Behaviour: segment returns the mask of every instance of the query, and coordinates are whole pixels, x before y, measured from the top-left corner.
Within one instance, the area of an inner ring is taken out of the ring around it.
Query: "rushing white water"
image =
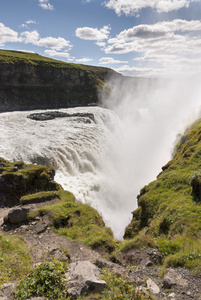
[[[131,219],[131,213],[137,206],[136,196],[144,185],[155,179],[161,168],[171,157],[171,153],[176,136],[184,130],[185,126],[200,116],[200,105],[201,93],[200,78],[196,76],[190,79],[157,81],[154,85],[147,82],[133,85],[132,81],[123,84],[115,83],[109,97],[102,102],[112,110],[99,107],[83,107],[57,110],[61,112],[73,114],[81,113],[86,115],[60,118],[43,121],[37,121],[26,117],[32,113],[37,113],[42,111],[9,112],[0,114],[0,156],[10,160],[22,160],[27,163],[43,164],[55,168],[56,172],[55,180],[61,184],[64,189],[71,191],[79,202],[90,204],[101,213],[106,224],[112,228],[116,238],[122,238],[125,227]],[[91,118],[87,114],[93,114],[95,119]]]
[[[118,174],[119,170],[118,164],[121,163],[115,148],[123,142],[119,140],[120,126],[120,121],[113,111],[98,107],[90,107],[84,108],[80,108],[62,109],[57,111],[67,112],[71,114],[76,113],[92,113],[95,118],[95,122],[87,117],[67,117],[44,121],[38,121],[27,118],[33,111],[15,112],[9,112],[0,114],[0,125],[1,129],[0,138],[0,155],[6,159],[11,160],[22,160],[26,163],[35,163],[45,165],[56,168],[56,173],[55,180],[61,184],[63,188],[74,193],[77,201],[89,204],[101,213],[107,225],[113,229],[116,237],[121,238],[125,227],[128,223],[131,215],[130,213],[134,208],[135,204],[135,195],[133,190],[128,190],[126,184],[122,180],[122,174]],[[36,114],[43,111],[34,111]]]

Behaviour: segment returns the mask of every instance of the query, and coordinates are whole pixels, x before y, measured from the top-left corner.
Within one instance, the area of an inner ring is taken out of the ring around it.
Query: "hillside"
[[[26,110],[31,109],[42,109],[66,107],[91,105],[97,103],[99,93],[108,93],[104,86],[105,80],[111,75],[121,77],[121,75],[108,68],[89,66],[79,64],[67,63],[55,60],[35,54],[15,51],[0,50],[0,111]]]
[[[138,199],[138,207],[133,213],[133,217],[131,223],[126,227],[125,234],[126,241],[123,249],[127,249],[138,243],[144,243],[153,247],[157,245],[165,258],[165,266],[176,266],[201,269],[201,119],[190,126],[177,144],[175,148],[173,159],[162,168],[163,171],[158,175],[157,179],[141,189]]]

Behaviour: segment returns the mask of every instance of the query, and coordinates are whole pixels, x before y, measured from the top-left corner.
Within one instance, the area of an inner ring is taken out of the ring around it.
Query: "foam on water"
[[[121,238],[125,227],[128,223],[133,209],[135,205],[135,196],[133,191],[128,191],[126,186],[120,193],[120,185],[125,186],[121,180],[116,167],[118,160],[114,150],[117,145],[121,143],[117,134],[118,125],[120,131],[120,121],[113,111],[98,107],[90,107],[84,108],[80,108],[62,109],[60,111],[72,114],[77,112],[94,114],[95,122],[87,120],[87,117],[67,117],[44,121],[36,121],[26,117],[33,112],[15,112],[1,113],[0,118],[1,133],[0,136],[0,155],[6,159],[15,161],[22,160],[26,163],[35,163],[45,165],[56,168],[56,173],[55,180],[61,184],[63,188],[74,193],[77,201],[88,204],[97,209],[102,215],[107,225],[113,229],[116,237]],[[34,111],[35,114],[43,111]]]

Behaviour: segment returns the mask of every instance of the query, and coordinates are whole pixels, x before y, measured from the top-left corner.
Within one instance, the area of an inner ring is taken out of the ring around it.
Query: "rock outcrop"
[[[1,158],[0,159],[0,207],[6,207],[4,206],[11,207],[20,204],[20,198],[25,195],[29,194],[33,194],[37,192],[44,191],[52,191],[56,190],[61,189],[60,185],[53,181],[55,173],[54,169],[49,168],[45,166],[27,165],[22,162],[17,162],[11,163]]]
[[[37,54],[26,53],[22,52],[1,50],[0,53],[0,111],[26,110],[68,107],[92,105],[97,103],[99,92],[106,92],[104,85],[105,80],[110,76],[117,76],[121,77],[122,76],[111,69],[101,67],[97,67],[66,63],[59,61],[43,57]]]

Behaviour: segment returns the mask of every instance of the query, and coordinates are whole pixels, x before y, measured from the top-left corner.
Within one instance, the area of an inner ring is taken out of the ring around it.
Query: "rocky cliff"
[[[22,52],[1,50],[0,53],[0,111],[24,110],[37,109],[58,108],[63,107],[82,106],[96,104],[98,100],[98,93],[108,93],[104,86],[105,80],[110,76],[115,76],[120,77],[122,76],[111,69],[99,67],[87,66],[78,64],[66,63],[47,58],[36,54]]]

